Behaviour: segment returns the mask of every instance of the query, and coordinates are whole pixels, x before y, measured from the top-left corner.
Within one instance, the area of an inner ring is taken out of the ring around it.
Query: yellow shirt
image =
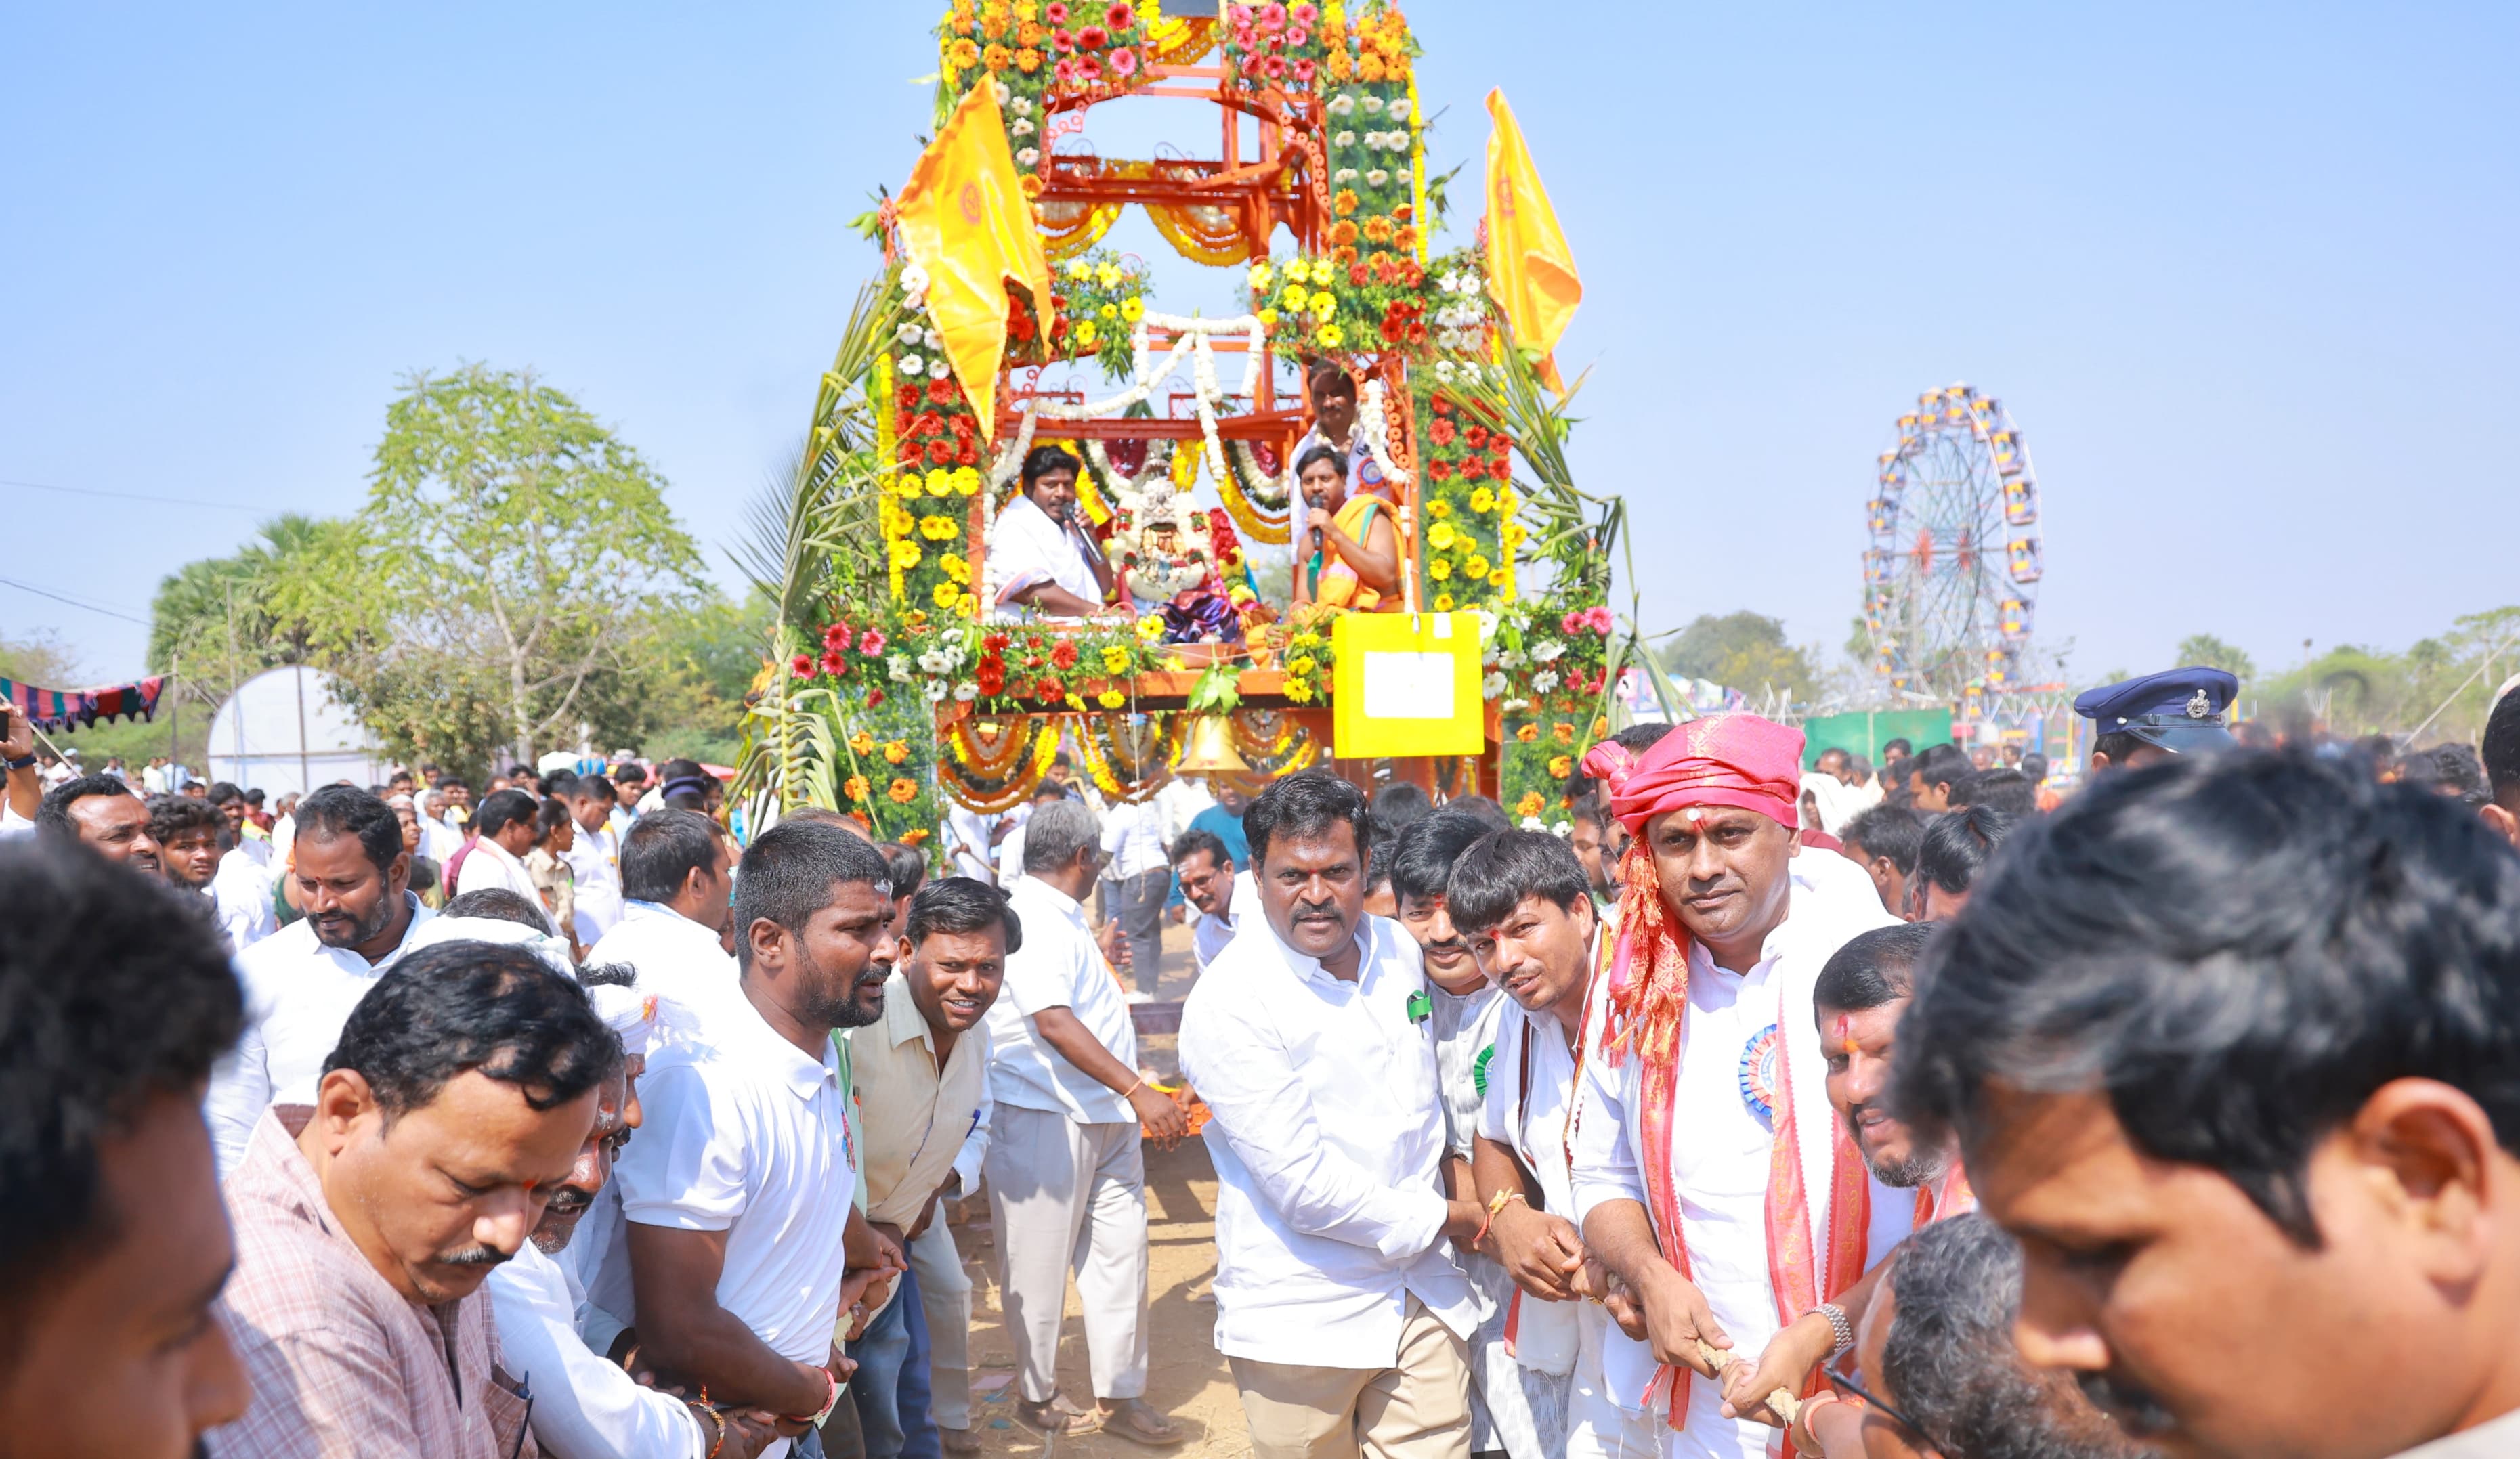
[[[847,1034],[857,1099],[868,1219],[907,1227],[917,1220],[928,1196],[953,1172],[960,1171],[965,1192],[976,1185],[980,1158],[985,1149],[991,1105],[987,1090],[990,1039],[984,1022],[960,1035],[941,1072],[935,1062],[934,1036],[911,996],[904,972],[894,971],[885,986],[883,1017]]]

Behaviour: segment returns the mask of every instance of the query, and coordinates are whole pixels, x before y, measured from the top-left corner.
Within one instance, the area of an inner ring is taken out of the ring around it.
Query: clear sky
[[[1414,10],[1434,169],[1467,159],[1457,198],[1475,210],[1489,86],[1506,88],[1559,209],[1589,289],[1560,359],[1593,369],[1575,459],[1586,485],[1629,496],[1649,629],[1747,606],[1834,650],[1856,609],[1872,463],[1918,390],[1963,378],[2006,400],[2034,451],[2047,502],[2042,640],[2074,639],[2074,672],[2165,667],[2180,637],[2210,630],[2280,668],[2310,640],[2400,645],[2520,594],[2520,6],[1719,6],[1422,0]],[[0,55],[0,481],[192,499],[252,509],[162,506],[0,485],[0,576],[144,619],[157,579],[189,558],[230,551],[271,511],[350,511],[399,375],[472,360],[539,369],[651,456],[720,569],[745,501],[794,436],[872,252],[846,226],[878,184],[899,185],[926,126],[934,5],[13,6]],[[55,631],[99,681],[142,673],[143,627],[0,585],[0,634]]]

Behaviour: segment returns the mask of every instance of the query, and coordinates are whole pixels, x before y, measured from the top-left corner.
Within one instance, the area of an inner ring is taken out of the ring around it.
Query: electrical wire
[[[236,504],[120,492],[100,489],[63,486],[13,479],[0,478],[0,486],[14,487],[60,493],[157,504],[241,511],[259,514],[272,509]]]
[[[87,601],[12,579],[0,577],[0,585],[16,589],[69,605],[146,627],[155,627],[151,620]]]

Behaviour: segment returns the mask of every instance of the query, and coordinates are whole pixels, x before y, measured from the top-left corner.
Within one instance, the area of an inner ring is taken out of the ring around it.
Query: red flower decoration
[[[881,688],[871,688],[866,697],[866,708],[873,709],[878,707],[884,702],[886,696]]]
[[[1365,264],[1360,263],[1349,266],[1348,279],[1351,287],[1362,287],[1368,284],[1369,270]]]
[[[905,434],[922,437],[942,434],[944,427],[942,418],[933,411],[922,413],[915,417]]]
[[[932,381],[927,389],[927,397],[932,403],[942,406],[949,406],[959,403],[962,394],[958,385],[951,377],[941,377]]]
[[[1491,479],[1500,482],[1509,482],[1512,475],[1509,459],[1500,457],[1492,460],[1489,464],[1488,473]]]
[[[1086,50],[1100,50],[1106,44],[1109,38],[1107,32],[1100,25],[1088,25],[1078,31],[1075,38],[1079,48]]]
[[[1133,7],[1124,0],[1113,0],[1104,13],[1104,24],[1110,31],[1119,32],[1132,28],[1137,21]]]
[[[810,678],[815,670],[815,661],[812,655],[798,652],[791,661],[791,673],[798,678]]]
[[[958,441],[968,439],[975,433],[976,423],[972,417],[966,415],[958,415],[949,419],[948,422],[953,437]]]
[[[1001,653],[1011,645],[1012,640],[1009,635],[1002,633],[994,633],[985,636],[983,641],[984,650],[992,655]]]
[[[1004,665],[998,661],[985,659],[976,667],[974,676],[975,685],[980,694],[995,697],[1003,692],[1006,682]]]
[[[1295,79],[1302,84],[1309,85],[1316,79],[1317,67],[1315,62],[1309,59],[1297,59],[1291,66]]]
[[[1265,59],[1265,69],[1270,79],[1282,79],[1287,71],[1287,65],[1282,57],[1274,55]]]
[[[1435,460],[1426,464],[1427,475],[1436,482],[1442,482],[1450,480],[1454,473],[1454,466],[1449,461]]]
[[[1452,420],[1443,418],[1447,413],[1444,403],[1439,400],[1434,403],[1438,418],[1429,427],[1428,434],[1431,441],[1437,446],[1447,446],[1452,444],[1459,435],[1458,429]]]
[[[896,387],[895,403],[898,410],[904,413],[915,412],[920,403],[921,390],[916,384],[904,383]]]
[[[1073,642],[1063,640],[1052,649],[1051,662],[1055,668],[1063,671],[1073,668],[1077,661],[1078,652]]]
[[[1136,51],[1122,47],[1111,52],[1108,58],[1110,67],[1114,74],[1123,77],[1133,74],[1138,67],[1138,55]]]
[[[827,649],[821,658],[821,665],[824,670],[834,677],[844,676],[847,671],[847,663],[837,649]]]
[[[1061,52],[1071,52],[1076,48],[1077,36],[1063,28],[1055,28],[1052,37],[1053,47]]]
[[[1405,223],[1412,221],[1414,214],[1413,204],[1404,202],[1396,205],[1392,208],[1391,215],[1396,222]]]
[[[936,465],[950,465],[955,464],[956,453],[953,441],[940,439],[929,442],[926,447],[926,459],[929,464]]]
[[[1433,411],[1437,416],[1442,417],[1450,416],[1453,408],[1448,398],[1437,396],[1433,398]]]
[[[1465,428],[1463,438],[1468,448],[1474,451],[1485,450],[1488,433],[1483,425],[1473,422]]]
[[[852,633],[850,626],[844,621],[834,621],[827,626],[823,633],[823,641],[827,647],[844,645],[849,639]]]
[[[1427,332],[1423,323],[1413,320],[1408,327],[1407,335],[1409,342],[1414,345],[1424,343],[1427,337]]]
[[[1054,705],[1061,702],[1065,695],[1064,688],[1056,678],[1044,677],[1038,683],[1035,688],[1035,696],[1038,701],[1047,705]]]
[[[953,455],[954,464],[962,465],[977,465],[977,452],[975,440],[966,438],[955,451]]]
[[[879,656],[884,652],[886,645],[885,637],[878,630],[868,629],[859,642],[859,652],[863,655],[871,657]]]
[[[1069,18],[1070,13],[1068,5],[1062,0],[1053,0],[1044,10],[1045,19],[1054,26],[1063,25]]]

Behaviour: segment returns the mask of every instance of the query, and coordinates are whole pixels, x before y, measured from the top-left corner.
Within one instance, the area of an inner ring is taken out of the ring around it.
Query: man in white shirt
[[[990,883],[998,879],[993,858],[1000,826],[1009,822],[1008,813],[990,814],[977,812],[953,802],[947,810],[944,828],[947,860],[952,873]]]
[[[1017,618],[1029,611],[1050,617],[1080,618],[1102,612],[1113,585],[1112,571],[1076,517],[1078,459],[1067,446],[1046,443],[1031,448],[1020,466],[1021,489],[997,515],[987,537],[985,598],[992,618]]]
[[[1131,803],[1114,801],[1102,816],[1102,847],[1107,858],[1106,873],[1115,891],[1109,910],[1131,946],[1129,962],[1141,1000],[1151,999],[1160,984],[1162,908],[1172,885],[1161,813],[1151,802]]]
[[[240,1163],[265,1108],[277,1100],[311,1104],[316,1083],[348,1016],[377,980],[402,956],[409,931],[435,915],[408,891],[409,861],[394,813],[373,794],[347,786],[326,786],[298,802],[290,874],[303,918],[239,953],[236,965],[247,998],[246,1026],[237,1047],[214,1068],[204,1107],[223,1176]]]
[[[493,888],[513,891],[540,905],[541,897],[522,859],[536,841],[537,801],[527,792],[510,789],[493,792],[482,801],[472,820],[476,837],[461,867],[454,895]]]
[[[736,960],[721,944],[732,914],[729,850],[721,827],[707,817],[688,811],[662,810],[635,820],[623,841],[621,856],[624,900],[622,920],[588,952],[589,965],[619,963],[635,968],[642,991],[679,1004],[698,1017],[734,995],[739,981]]]
[[[1197,911],[1198,919],[1192,926],[1193,950],[1198,970],[1203,974],[1235,937],[1246,916],[1256,914],[1257,894],[1248,871],[1238,871],[1222,839],[1206,829],[1186,829],[1172,845],[1172,862],[1187,904]]]
[[[1004,895],[987,883],[957,875],[926,884],[911,900],[903,931],[905,958],[885,986],[882,1019],[848,1035],[866,1155],[865,1209],[871,1224],[910,1249],[912,1265],[893,1300],[847,1350],[860,1367],[851,1384],[867,1459],[888,1459],[937,1443],[957,1454],[978,1452],[968,1408],[968,1281],[939,1208],[976,1188],[989,1136],[989,1037],[983,1019],[1000,995],[1009,953],[1022,947],[1022,930]],[[931,1417],[942,1440],[921,1437]]]
[[[580,945],[592,949],[623,918],[623,896],[620,866],[620,839],[610,823],[618,800],[612,783],[601,774],[574,775],[557,792],[564,798],[577,827],[571,845],[563,855],[572,876],[575,933]]]
[[[833,1344],[834,1328],[881,1298],[869,1290],[903,1268],[899,1247],[872,1230],[853,1203],[857,1160],[846,1118],[850,1095],[833,1031],[876,1021],[895,954],[886,863],[871,844],[830,823],[790,819],[763,833],[743,855],[738,881],[739,984],[695,1039],[674,1041],[651,1055],[642,1093],[644,1127],[616,1166],[635,1301],[634,1340],[657,1382],[777,1414],[782,1440],[763,1450],[764,1459],[782,1459],[791,1438],[817,1430],[837,1401],[849,1365]]]
[[[1217,1171],[1217,1348],[1229,1357],[1258,1459],[1348,1453],[1465,1457],[1470,1451],[1466,1339],[1477,1323],[1478,1304],[1445,1239],[1472,1240],[1483,1215],[1475,1202],[1449,1199],[1438,1182],[1445,1147],[1433,1045],[1422,1027],[1430,1009],[1418,948],[1398,924],[1363,913],[1369,813],[1362,791],[1329,773],[1310,770],[1276,781],[1244,813],[1262,918],[1235,939],[1189,996],[1179,1040],[1183,1070],[1213,1115],[1204,1135]]]
[[[1558,1452],[1579,1459],[1650,1454],[1658,1447],[1650,1414],[1623,1410],[1606,1390],[1601,1357],[1611,1319],[1598,1302],[1608,1294],[1603,1268],[1589,1256],[1573,1217],[1573,1191],[1565,1151],[1575,1074],[1575,1049],[1588,989],[1600,960],[1590,875],[1567,842],[1546,833],[1508,829],[1473,845],[1455,862],[1446,892],[1450,919],[1508,1000],[1481,1060],[1484,1088],[1471,1163],[1478,1200],[1496,1210],[1484,1251],[1515,1283],[1507,1320],[1516,1339],[1512,1359],[1528,1371],[1523,1388],[1552,1387],[1568,1423]]]
[[[532,1392],[529,1425],[542,1451],[559,1459],[748,1459],[777,1438],[774,1414],[735,1407],[719,1414],[637,1381],[628,1371],[590,1348],[580,1330],[586,1300],[567,1253],[591,1207],[608,1187],[616,1154],[643,1121],[637,1090],[652,1026],[652,1003],[630,987],[601,986],[586,990],[598,1012],[623,1042],[624,1067],[600,1088],[597,1120],[566,1180],[555,1189],[539,1222],[512,1259],[493,1269],[487,1280],[503,1365]]]
[[[1799,731],[1739,712],[1685,723],[1633,760],[1597,744],[1585,767],[1611,784],[1611,809],[1649,853],[1621,889],[1619,951],[1596,1000],[1601,1014],[1588,1031],[1571,1143],[1574,1211],[1588,1249],[1632,1289],[1642,1308],[1650,1346],[1605,1338],[1604,1380],[1622,1405],[1671,1413],[1663,1443],[1666,1459],[1761,1459],[1773,1435],[1758,1401],[1735,1413],[1721,1383],[1732,1362],[1753,1360],[1784,1323],[1828,1306],[1910,1231],[1913,1196],[1879,1184],[1839,1131],[1826,1098],[1827,1068],[1813,1011],[1813,987],[1829,956],[1858,932],[1893,923],[1865,878],[1838,878],[1842,858],[1798,855]],[[1868,1202],[1840,1198],[1868,1184]]]
[[[983,1166],[999,1251],[1006,1324],[1014,1344],[1020,1418],[1047,1433],[1073,1435],[1105,1428],[1153,1444],[1175,1441],[1180,1427],[1143,1401],[1147,1373],[1147,1243],[1141,1125],[1168,1150],[1188,1129],[1181,1106],[1148,1086],[1137,1066],[1136,1034],[1129,1007],[1107,959],[1118,928],[1107,923],[1100,948],[1081,907],[1102,858],[1095,816],[1081,801],[1059,800],[1038,806],[1025,826],[1024,876],[1009,897],[1022,927],[1022,947],[1009,956],[1002,996],[988,1013],[994,1127]],[[1057,1393],[1056,1358],[1070,1266],[1075,1266],[1099,1416]]]

